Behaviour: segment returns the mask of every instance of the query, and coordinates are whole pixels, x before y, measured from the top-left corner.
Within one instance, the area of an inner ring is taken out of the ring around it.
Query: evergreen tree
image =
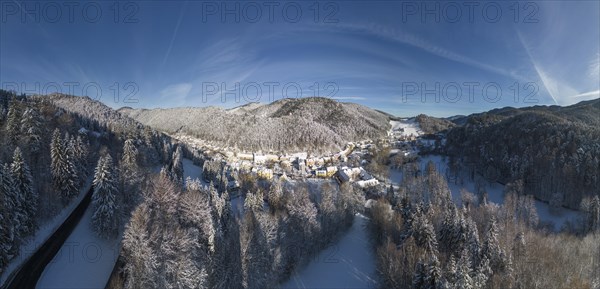
[[[464,249],[462,252],[461,257],[457,265],[457,272],[456,279],[455,288],[466,289],[471,289],[475,288],[473,280],[471,276],[472,274],[471,266],[470,262],[470,258],[468,250]]]
[[[94,213],[92,217],[92,225],[95,231],[99,236],[107,238],[113,237],[117,234],[119,227],[119,206],[117,202],[117,195],[118,191],[117,186],[117,178],[112,161],[111,155],[106,155],[105,157],[101,157],[96,168],[93,182],[94,190],[92,202]]]
[[[20,116],[21,118],[20,111],[18,102],[14,97],[10,104],[8,112],[7,119],[6,128],[8,139],[12,144],[16,144],[19,138],[20,134]]]
[[[124,144],[122,157],[120,163],[120,170],[121,174],[122,190],[124,198],[124,202],[127,206],[132,207],[138,202],[139,196],[137,189],[142,181],[142,173],[138,163],[139,153],[132,139],[127,139]]]
[[[422,260],[418,260],[420,261],[416,264],[416,266],[412,283],[412,288],[417,289],[424,289],[426,288],[427,268],[426,264],[424,264]]]
[[[479,264],[475,270],[473,271],[472,275],[473,284],[475,288],[485,288],[488,280],[491,276],[493,272],[490,266],[488,258],[484,256],[480,261]]]
[[[138,154],[139,156],[138,150],[133,139],[127,139],[124,143],[123,151],[123,155],[121,161],[122,165],[126,167],[137,167],[138,165]]]
[[[15,220],[11,212],[15,207],[12,193],[14,190],[14,186],[9,172],[4,170],[4,166],[0,166],[0,271],[1,273],[8,263],[10,255],[14,255],[14,250],[15,248],[14,243],[16,235],[15,229]]]
[[[5,213],[9,214],[8,225],[8,231],[2,233],[10,241],[7,245],[6,249],[11,256],[18,252],[20,240],[19,230],[21,227],[21,221],[25,219],[20,209],[22,201],[18,193],[13,180],[9,165],[5,164],[0,167],[0,196],[2,196],[3,202],[3,206],[7,210],[0,213]]]
[[[6,197],[3,192],[3,190],[0,190],[0,247],[0,274],[2,274],[9,261],[9,256],[11,253],[12,241],[11,237],[13,234],[13,229],[10,222],[10,217],[8,213],[8,209],[6,206]]]
[[[495,217],[490,220],[484,239],[485,238],[481,248],[481,258],[487,258],[490,262],[491,267],[493,271],[498,271],[505,267],[505,253],[500,247],[498,239],[498,229],[496,224]]]
[[[418,246],[425,248],[427,252],[433,253],[437,253],[437,246],[438,246],[434,228],[427,216],[422,213],[416,217],[412,231],[416,242]]]
[[[68,155],[68,150],[66,145],[60,135],[60,131],[56,129],[53,134],[50,151],[51,155],[51,161],[52,181],[55,192],[59,192],[64,205],[66,204],[77,194],[76,181],[77,177],[72,159]]]
[[[68,131],[65,135],[64,140],[66,147],[66,154],[70,168],[73,173],[72,175],[72,180],[78,188],[85,176],[77,172],[80,172],[80,168],[82,164],[80,163],[76,154],[77,149],[76,146],[77,145],[74,137],[69,135]]]
[[[17,147],[14,152],[13,161],[10,168],[15,188],[20,200],[20,206],[14,209],[18,210],[18,216],[22,216],[23,220],[19,220],[20,225],[19,230],[21,235],[27,235],[32,233],[35,228],[35,219],[38,200],[38,196],[34,191],[32,177],[28,167],[24,160],[20,149]]]
[[[425,284],[425,289],[443,289],[446,285],[444,280],[443,280],[440,262],[434,253],[431,257],[429,262],[426,267],[426,271]]]
[[[71,139],[71,146],[73,151],[73,155],[76,169],[79,173],[80,183],[82,185],[88,174],[88,168],[87,164],[88,162],[87,160],[89,152],[89,144],[83,139],[81,135],[78,135],[77,138]]]
[[[183,182],[183,175],[184,171],[183,164],[183,154],[182,150],[181,145],[178,145],[176,150],[174,154],[173,155],[173,165],[172,169],[175,177],[178,182],[181,183]]]
[[[475,223],[469,218],[466,222],[467,223],[466,232],[466,246],[469,251],[471,258],[471,262],[472,266],[477,266],[480,262],[480,254],[481,248],[477,227]]]
[[[270,284],[271,268],[271,263],[268,245],[261,227],[256,217],[256,213],[252,210],[248,210],[245,215],[240,234],[241,255],[243,275],[243,288],[269,288],[273,286]]]
[[[35,108],[27,108],[24,112],[22,117],[21,124],[21,131],[26,139],[27,146],[30,152],[36,154],[41,148],[41,140],[42,132],[41,130],[42,122],[38,113]]]

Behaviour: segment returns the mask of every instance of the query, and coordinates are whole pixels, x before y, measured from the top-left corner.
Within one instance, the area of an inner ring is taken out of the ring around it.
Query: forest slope
[[[450,154],[466,157],[481,173],[492,174],[501,182],[522,180],[525,192],[533,194],[540,199],[577,209],[582,198],[596,193],[600,183],[600,98],[565,107],[553,106],[537,106],[519,109],[513,108],[503,108],[469,116],[465,125],[453,128],[448,134],[448,150]]]

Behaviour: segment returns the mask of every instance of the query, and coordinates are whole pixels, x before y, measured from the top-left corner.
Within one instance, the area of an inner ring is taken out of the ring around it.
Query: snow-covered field
[[[404,119],[406,120],[396,121],[391,120],[390,123],[392,127],[390,133],[391,135],[395,132],[401,134],[401,135],[410,136],[411,134],[415,136],[419,136],[419,135],[423,134],[423,132],[420,128],[418,123],[413,119],[409,120],[410,119]],[[403,132],[400,131],[403,129]]]
[[[202,168],[194,164],[193,161],[186,158],[183,158],[182,163],[183,163],[184,175],[184,181],[188,176],[192,179],[198,178],[202,181],[203,180],[202,175]]]
[[[110,276],[118,257],[120,240],[104,240],[97,237],[91,227],[92,207],[90,206],[79,223],[55,257],[48,265],[45,269],[37,283],[37,288],[59,288],[63,289],[70,288],[104,288]]]
[[[580,214],[576,211],[563,208],[559,209],[556,214],[551,214],[549,205],[536,199],[536,206],[540,221],[553,223],[555,230],[559,230],[565,222],[570,221],[575,222]],[[449,181],[448,184],[451,191],[453,200],[459,205],[461,202],[460,190],[463,188],[470,192],[476,192],[475,182],[466,176],[462,176],[463,183]],[[504,186],[496,182],[485,182],[485,189],[488,193],[488,201],[498,204],[503,204],[504,198]],[[419,167],[424,172],[427,164],[431,160],[437,169],[443,176],[448,168],[447,160],[443,160],[442,156],[437,155],[420,156]],[[397,184],[401,183],[403,178],[401,170],[390,169],[390,178],[393,184]]]
[[[91,178],[81,189],[78,196],[65,208],[57,215],[46,223],[41,225],[34,235],[25,240],[21,247],[19,254],[9,263],[5,271],[0,276],[0,285],[3,285],[4,282],[12,272],[27,260],[30,256],[34,254],[45,241],[63,224],[66,219],[80,203],[90,188],[91,186]]]
[[[334,245],[324,250],[319,254],[305,267],[300,269],[292,275],[288,281],[281,285],[281,288],[377,288],[377,281],[374,279],[377,274],[374,254],[368,240],[368,233],[365,227],[368,220],[363,215],[357,214],[353,224],[349,231]]]

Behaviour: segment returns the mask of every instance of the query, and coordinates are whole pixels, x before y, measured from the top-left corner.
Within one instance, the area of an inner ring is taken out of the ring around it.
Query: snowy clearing
[[[374,276],[377,276],[375,258],[372,247],[368,240],[368,233],[365,227],[368,221],[366,217],[360,214],[356,214],[352,227],[341,238],[338,242],[330,247],[323,250],[305,267],[300,269],[293,274],[288,281],[281,285],[281,288],[377,288],[377,282]]]
[[[402,136],[407,136],[414,135],[415,137],[420,135],[424,133],[423,132],[420,128],[419,124],[413,119],[409,120],[410,119],[405,119],[400,121],[396,121],[390,120],[391,127],[390,134],[390,135],[397,134],[404,135]]]
[[[185,158],[183,158],[182,163],[183,163],[184,175],[184,181],[188,176],[192,179],[199,178],[197,179],[203,180],[202,175],[202,168],[194,164],[192,160]]]
[[[549,204],[538,200],[535,200],[539,218],[543,222],[549,222],[553,224],[555,231],[558,231],[567,221],[576,222],[580,215],[580,213],[576,211],[564,208],[559,209],[556,214],[551,214]],[[465,172],[461,172],[462,184],[458,181],[456,183],[452,181],[448,181],[448,185],[453,199],[457,204],[461,204],[460,191],[462,187],[470,192],[476,192],[475,182],[470,179]],[[419,157],[419,168],[423,173],[430,159],[434,164],[437,171],[444,175],[448,169],[448,160],[443,160],[443,157],[439,155],[427,155]],[[504,200],[504,186],[496,182],[485,182],[485,189],[488,193],[488,201],[498,204],[503,204]],[[400,170],[390,169],[390,179],[393,184],[400,184],[403,178],[403,174]]]
[[[90,206],[82,218],[77,226],[54,258],[45,269],[38,281],[36,288],[44,289],[47,288],[104,288],[111,274],[113,268],[118,258],[120,240],[105,240],[98,238],[91,228],[92,206]]]
[[[41,224],[40,226],[33,236],[29,237],[21,246],[19,253],[15,258],[11,260],[6,269],[0,276],[0,285],[2,285],[8,277],[13,272],[35,253],[58,228],[64,223],[67,218],[80,203],[91,187],[91,179],[86,182],[86,183],[80,190],[78,196],[66,207],[57,215],[44,224]]]

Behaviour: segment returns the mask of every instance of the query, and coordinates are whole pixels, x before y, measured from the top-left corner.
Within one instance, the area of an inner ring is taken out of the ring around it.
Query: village
[[[240,186],[238,179],[233,176],[242,173],[250,173],[260,180],[271,180],[275,177],[279,178],[296,180],[303,179],[333,179],[340,183],[348,182],[362,189],[375,188],[382,186],[389,186],[389,179],[375,175],[366,169],[374,150],[381,149],[389,149],[389,159],[399,154],[402,159],[417,159],[419,151],[430,151],[439,146],[444,140],[442,136],[424,136],[417,123],[406,121],[390,121],[392,127],[385,138],[373,140],[366,140],[347,143],[342,151],[320,156],[311,155],[305,151],[286,155],[271,153],[264,154],[259,152],[240,152],[208,144],[196,138],[181,134],[173,136],[187,145],[190,150],[201,155],[203,159],[214,161],[220,161],[228,180],[227,190],[234,193]]]

